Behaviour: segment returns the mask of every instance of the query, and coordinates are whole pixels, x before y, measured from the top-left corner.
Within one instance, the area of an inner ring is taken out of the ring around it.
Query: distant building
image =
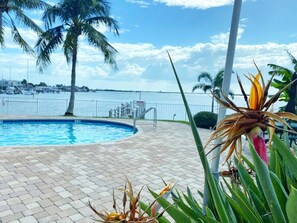
[[[6,89],[8,87],[20,87],[22,86],[21,81],[11,80],[2,79],[1,81],[0,79],[0,86],[2,89]]]

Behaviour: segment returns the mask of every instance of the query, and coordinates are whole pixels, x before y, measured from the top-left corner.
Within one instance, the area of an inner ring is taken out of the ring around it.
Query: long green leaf
[[[224,178],[225,184],[228,188],[232,196],[232,201],[231,201],[229,197],[228,201],[231,202],[229,201],[233,202],[233,200],[237,202],[238,208],[236,205],[236,210],[240,212],[238,213],[247,221],[249,221],[255,223],[255,222],[260,223],[262,222],[261,217],[258,213],[258,212],[253,209],[253,207],[248,199],[244,193],[235,185],[234,184],[232,188]],[[233,208],[235,207],[233,204]]]
[[[291,181],[289,178],[291,178],[291,174],[287,175],[288,171],[289,171],[283,158],[276,149],[274,145],[273,144],[270,148],[270,156],[269,167],[270,171],[271,171],[276,174],[276,175],[281,182],[284,187],[286,191],[289,191],[290,185],[289,187],[288,180]],[[287,150],[289,148],[283,148]]]
[[[198,211],[202,210],[202,209],[195,198],[194,197],[189,187],[187,187],[187,196],[191,202],[191,205],[189,202],[188,204],[192,206],[190,207],[195,207],[193,208],[200,210]]]
[[[276,166],[278,161],[277,158],[277,153],[272,145],[271,147],[270,145],[269,152],[270,150],[269,165],[268,163],[269,170],[275,173],[276,173]]]
[[[260,200],[260,199],[252,190],[248,190],[250,191],[247,191],[251,200],[252,200],[253,204],[257,210],[260,215],[261,215],[264,222],[267,223],[271,223],[273,220],[271,216],[269,208],[265,206],[266,202],[267,201]]]
[[[180,91],[185,107],[191,127],[194,138],[200,159],[205,172],[206,179],[209,185],[210,191],[214,201],[220,220],[225,223],[232,222],[233,222],[233,220],[230,214],[230,208],[229,210],[227,206],[226,208],[226,203],[223,201],[222,196],[219,191],[217,185],[217,183],[212,174],[210,170],[208,162],[204,151],[202,142],[199,135],[195,124],[189,107],[182,87],[178,76],[174,65],[169,53],[167,52],[169,57],[172,68],[179,87]]]
[[[290,223],[292,223],[296,222],[297,218],[296,203],[297,205],[297,191],[296,189],[292,187],[291,190],[291,192],[288,198],[287,202],[286,207],[288,218]]]
[[[274,133],[273,138],[273,142],[272,146],[274,146],[274,147],[283,158],[285,161],[286,165],[289,169],[292,175],[297,179],[297,160],[295,156],[294,157],[290,151],[280,139]]]
[[[151,211],[149,207],[150,206],[141,201],[139,201],[140,208],[144,211],[150,216],[151,216]],[[162,216],[163,217],[158,218],[158,222],[161,223],[170,223],[170,222],[166,217]]]
[[[286,213],[286,205],[288,197],[288,195],[280,180],[274,173],[270,171],[270,176],[277,198],[282,209],[283,213]]]
[[[257,175],[260,183],[262,187],[264,194],[272,214],[275,223],[283,223],[287,222],[283,212],[282,211],[276,195],[271,181],[268,169],[266,165],[256,152],[254,146],[249,142],[250,147],[250,151],[253,159],[256,172]]]
[[[188,196],[184,195],[184,197],[186,201],[189,205],[204,222],[211,223],[219,223],[219,221],[217,221],[213,215],[214,214],[209,215],[210,212],[206,211],[206,216],[202,211],[202,209],[197,208],[196,205]],[[208,210],[208,207],[206,207],[206,210]],[[178,202],[177,205],[179,206]]]
[[[238,169],[239,177],[240,175],[240,180],[243,185],[245,189],[245,190],[249,190],[249,189],[253,191],[259,198],[261,198],[263,197],[261,193],[257,187],[254,181],[241,162],[240,163],[236,157],[234,159],[235,165]]]
[[[203,211],[199,212],[194,211],[192,207],[185,204],[183,200],[180,198],[179,198],[175,200],[175,204],[190,218],[194,221],[195,221],[195,219],[203,218],[204,216],[205,215],[201,212]]]
[[[242,156],[243,161],[247,164],[250,169],[255,172],[255,168],[251,161],[243,155]]]
[[[176,223],[191,223],[191,221],[189,217],[182,211],[177,208],[178,207],[173,206],[170,202],[165,199],[161,197],[156,193],[149,189],[149,190],[152,195],[161,206],[165,209],[166,209],[166,212],[174,219]]]

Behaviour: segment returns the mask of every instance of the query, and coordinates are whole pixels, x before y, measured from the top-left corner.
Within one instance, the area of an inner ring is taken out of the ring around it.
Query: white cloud
[[[210,36],[210,38],[211,42],[216,44],[221,43],[227,44],[229,40],[229,36],[230,32],[221,32],[221,33]],[[243,35],[244,32],[246,27],[247,20],[248,19],[244,18],[240,20],[240,23],[238,29],[237,37],[237,41],[239,41]]]
[[[233,0],[193,0],[154,0],[154,2],[157,2],[165,4],[168,6],[180,6],[188,8],[192,8],[205,9],[222,6],[229,5],[233,4]]]
[[[210,8],[225,6],[232,5],[234,1],[235,0],[153,0],[153,2],[157,3],[164,4],[170,7],[175,6],[189,8],[203,9],[202,10]],[[144,8],[150,7],[148,6],[153,5],[147,0],[127,0],[125,1],[130,3],[137,4],[141,7]],[[254,0],[249,0],[252,1],[256,1]]]
[[[133,3],[133,4],[137,4],[141,7],[143,8],[147,8],[150,4],[148,1],[142,0],[126,0],[126,2]]]
[[[168,50],[172,58],[183,85],[186,91],[190,91],[197,80],[197,75],[205,70],[213,74],[217,74],[218,70],[224,68],[227,48],[227,44],[223,41],[216,42],[200,43],[190,46],[183,47],[177,46],[167,46],[157,47],[149,43],[110,43],[120,52],[117,56],[118,71],[112,70],[108,65],[104,64],[103,57],[99,51],[83,42],[80,44],[77,68],[77,85],[81,86],[85,85],[91,88],[126,89],[137,90],[151,90],[174,91],[178,90],[176,84],[166,51]],[[51,85],[61,83],[66,85],[70,85],[70,78],[71,68],[66,62],[63,53],[59,50],[51,56],[52,64],[48,68],[43,75],[38,74],[35,64],[35,59],[24,54],[20,49],[8,44],[9,47],[0,51],[0,74],[3,73],[3,78],[9,78],[9,71],[12,66],[12,78],[19,80],[26,78],[27,61],[29,60],[29,81],[36,83],[45,82]],[[244,45],[239,43],[236,48],[234,64],[234,71],[240,75],[257,72],[253,64],[253,59],[257,64],[266,78],[268,78],[267,72],[269,71],[267,64],[272,63],[291,68],[293,68],[285,50],[289,49],[291,53],[297,52],[297,43],[285,44],[281,44],[268,42],[260,45]],[[235,77],[232,80],[233,90],[238,93],[238,89]],[[246,84],[243,77],[243,84]]]
[[[226,33],[222,33],[216,34],[212,36],[210,36],[210,39],[212,43],[216,44],[220,43],[224,43],[224,44],[228,43],[229,36],[229,32],[224,32]]]
[[[116,76],[119,77],[123,77],[136,78],[141,77],[141,76],[144,72],[146,68],[141,66],[138,64],[132,63],[128,63],[130,64],[125,64],[117,74]]]

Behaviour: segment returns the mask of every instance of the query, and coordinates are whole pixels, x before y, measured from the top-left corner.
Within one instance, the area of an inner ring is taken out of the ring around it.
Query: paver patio
[[[168,122],[159,122],[156,131],[152,127],[152,123],[148,121],[137,121],[139,132],[134,136],[114,142],[79,146],[47,146],[25,147],[2,147],[0,151],[0,218],[3,223],[31,223],[35,222],[46,223],[56,222],[60,223],[77,222],[75,223],[92,222],[94,216],[92,211],[86,204],[89,200],[100,210],[112,210],[112,190],[123,187],[125,183],[125,175],[131,180],[136,190],[145,184],[157,192],[164,186],[161,177],[166,181],[175,180],[178,190],[185,191],[188,185],[193,191],[204,188],[204,175],[189,126],[184,124]],[[210,130],[198,129],[204,144],[208,139]],[[142,195],[147,199],[151,197],[145,187]],[[131,124],[132,120],[121,120]]]

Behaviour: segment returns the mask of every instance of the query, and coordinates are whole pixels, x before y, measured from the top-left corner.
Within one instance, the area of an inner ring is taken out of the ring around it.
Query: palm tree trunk
[[[212,96],[212,100],[211,111],[213,114],[214,110],[214,96]]]
[[[0,30],[2,30],[3,22],[2,15],[3,17],[3,13],[0,9]]]
[[[76,43],[74,48],[73,51],[72,62],[71,79],[71,91],[69,103],[68,107],[65,113],[65,115],[69,116],[73,116],[74,106],[75,97],[76,79],[76,71],[77,53],[77,40],[76,38]]]
[[[3,17],[3,12],[4,11],[0,10],[0,46],[2,46],[4,37],[4,33],[2,32],[3,26],[3,20],[2,15]]]

